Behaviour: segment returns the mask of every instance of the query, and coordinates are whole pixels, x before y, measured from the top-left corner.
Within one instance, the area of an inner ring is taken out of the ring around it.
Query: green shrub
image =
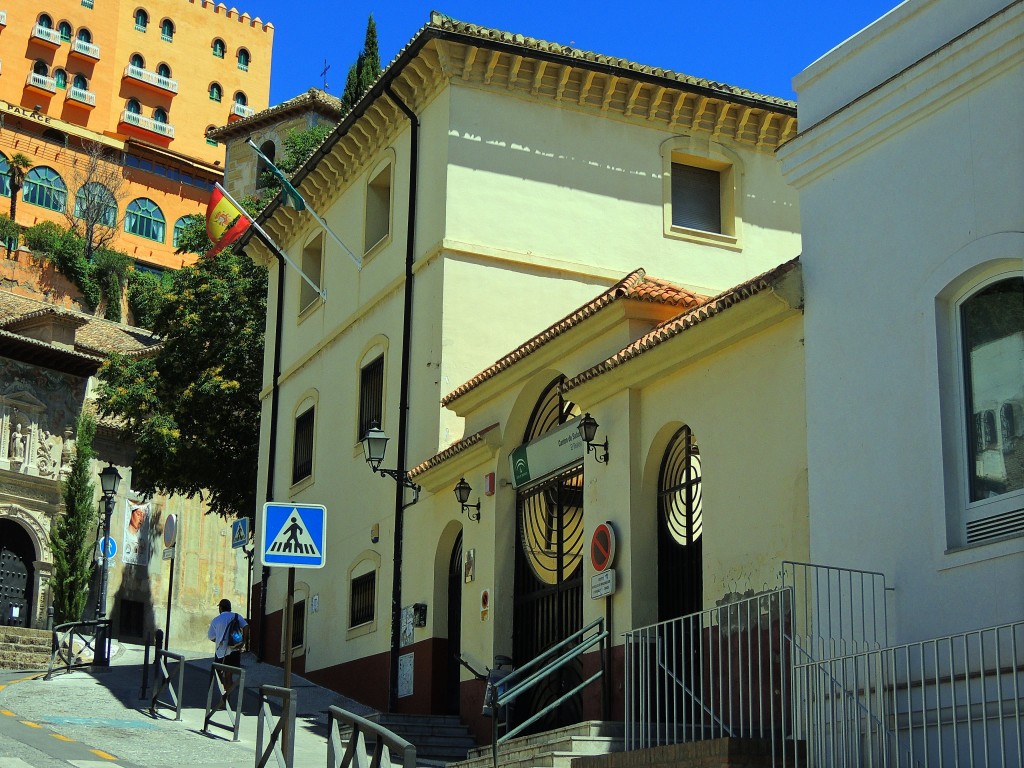
[[[34,251],[42,251],[51,254],[55,252],[60,242],[66,233],[65,229],[52,222],[42,222],[25,230],[24,237],[27,246]]]
[[[157,315],[166,301],[167,294],[171,291],[173,284],[173,275],[169,272],[163,272],[159,276],[151,272],[133,271],[128,274],[128,304],[134,318],[135,324],[144,328],[153,329]]]
[[[18,239],[20,235],[20,227],[7,216],[0,215],[0,247],[10,247],[13,249],[17,247]]]
[[[121,322],[121,297],[134,261],[126,254],[113,250],[101,249],[94,252],[94,256],[90,271],[94,282],[98,284],[103,294],[108,299],[104,315],[105,319],[117,322]]]

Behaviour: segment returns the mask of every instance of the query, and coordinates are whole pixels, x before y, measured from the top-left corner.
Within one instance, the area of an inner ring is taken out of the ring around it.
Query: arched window
[[[257,158],[257,189],[261,189],[276,184],[276,180],[269,168],[262,158]],[[272,163],[274,161],[276,153],[276,147],[273,141],[268,140],[261,145],[260,150]]]
[[[126,105],[126,109],[129,113],[137,115],[141,114],[141,105],[139,101],[133,98],[129,99]]]
[[[58,68],[54,70],[53,75],[56,87],[61,89],[65,89],[67,84],[67,75],[64,69]]]
[[[87,43],[92,43],[92,38],[91,34],[89,30],[85,28],[80,28],[76,36],[78,40]]]
[[[208,145],[213,146],[217,146],[218,142],[209,135],[209,132],[213,130],[215,127],[214,125],[210,125],[206,127],[205,136],[205,140]]]
[[[36,60],[33,65],[33,74],[40,75],[45,77],[49,76],[49,68],[47,64],[42,60]]]
[[[222,101],[222,87],[217,83],[215,82],[210,84],[209,89],[209,98],[214,101],[218,102]]]
[[[111,191],[101,183],[95,182],[89,182],[81,186],[75,196],[75,216],[86,221],[112,228],[116,226],[117,218],[117,208],[116,201]]]
[[[239,70],[248,71],[250,60],[250,54],[246,48],[239,48],[237,56],[237,65]]]
[[[49,15],[45,14],[40,14],[37,21],[38,26],[47,29],[53,29],[53,23],[52,19]]]
[[[135,29],[142,32],[145,32],[148,26],[149,17],[146,11],[142,9],[138,9],[134,14],[135,24]]]
[[[238,105],[245,106],[247,105],[247,97],[243,92],[239,91],[234,96],[234,103]]]
[[[84,90],[88,90],[88,83],[87,79],[83,75],[79,73],[74,75],[72,83],[73,87],[77,89]]]
[[[189,222],[189,217],[185,216],[178,218],[174,225],[172,244],[175,248],[179,247],[181,237],[185,230]]]
[[[0,195],[6,197],[10,197],[11,193],[10,186],[10,167],[6,156],[0,151]]]
[[[68,144],[68,136],[63,132],[52,128],[48,128],[43,131],[42,135],[43,139],[60,145],[66,147]]]
[[[154,110],[153,114],[153,118],[155,122],[163,124],[167,124],[168,120],[168,116],[167,112],[163,109],[158,107]]]
[[[224,59],[226,49],[224,41],[219,38],[215,38],[212,43],[212,52],[215,57]]]
[[[161,23],[161,39],[170,43],[173,39],[175,28],[173,22],[169,19],[164,19]]]
[[[145,69],[145,60],[142,55],[138,53],[133,53],[130,59],[131,66],[141,69]]]
[[[66,21],[61,21],[58,26],[58,31],[62,42],[71,42],[73,32],[71,24]]]
[[[167,78],[171,78],[171,70],[169,66],[165,63],[160,63],[157,68],[157,74],[163,77]]]
[[[67,188],[60,175],[52,168],[45,166],[38,166],[33,168],[27,173],[22,191],[23,200],[27,203],[56,211],[63,212],[66,206]]]
[[[137,198],[128,204],[125,219],[125,232],[159,242],[163,242],[165,234],[165,218],[158,205],[148,198]]]
[[[663,457],[659,474],[658,499],[658,621],[668,620],[700,610],[703,604],[702,515],[702,475],[699,449],[688,426],[683,426],[675,433]]]

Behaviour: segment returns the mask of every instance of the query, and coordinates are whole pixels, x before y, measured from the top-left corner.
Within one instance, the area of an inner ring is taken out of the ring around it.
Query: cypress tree
[[[61,485],[65,511],[54,520],[50,534],[50,545],[53,558],[52,587],[53,604],[56,624],[81,620],[88,596],[92,563],[95,549],[93,542],[96,520],[95,486],[92,480],[93,439],[96,431],[95,418],[84,409],[78,419],[76,433],[76,451],[68,477]]]
[[[347,74],[346,83],[341,100],[346,112],[351,110],[359,100],[370,88],[380,74],[381,68],[378,46],[376,25],[371,13],[368,20],[363,49],[359,53],[355,62],[351,66]]]

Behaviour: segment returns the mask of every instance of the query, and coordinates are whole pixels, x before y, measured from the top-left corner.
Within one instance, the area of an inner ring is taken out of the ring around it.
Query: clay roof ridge
[[[443,450],[408,471],[408,476],[412,478],[422,474],[432,468],[439,465],[480,442],[484,439],[485,434],[498,427],[496,422],[472,434],[459,439]]]

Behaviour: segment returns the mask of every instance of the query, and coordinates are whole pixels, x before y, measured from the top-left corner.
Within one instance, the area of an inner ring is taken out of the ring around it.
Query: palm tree
[[[12,222],[16,222],[16,211],[18,194],[24,183],[27,172],[32,166],[32,159],[20,152],[14,154],[8,161],[9,168],[8,172],[11,197],[10,210],[10,218]],[[9,243],[7,243],[7,255],[10,256],[11,248]]]

